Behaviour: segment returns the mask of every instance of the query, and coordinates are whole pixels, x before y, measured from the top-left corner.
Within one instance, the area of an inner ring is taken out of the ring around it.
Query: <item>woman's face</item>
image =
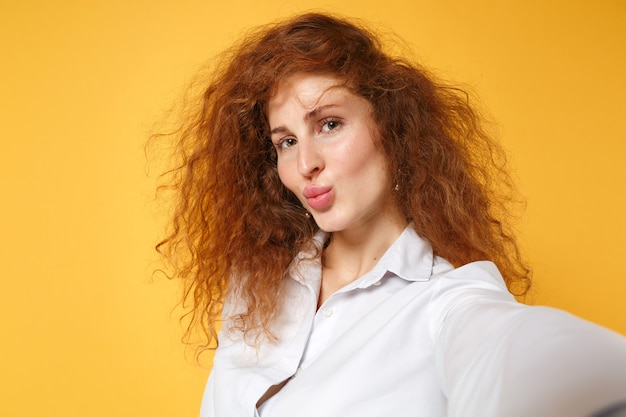
[[[383,155],[374,143],[371,105],[364,99],[352,93],[335,77],[323,75],[296,74],[280,82],[276,94],[268,104],[268,116],[271,132],[271,139],[276,149],[278,173],[283,184],[297,196],[304,206],[314,217],[319,227],[326,232],[335,232],[371,226],[398,211],[389,208],[395,206]]]

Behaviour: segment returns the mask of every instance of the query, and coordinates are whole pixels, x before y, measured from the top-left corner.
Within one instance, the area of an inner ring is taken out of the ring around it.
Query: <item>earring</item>
[[[396,183],[394,187],[395,192],[396,191],[399,191],[400,187],[398,186],[400,185]]]
[[[305,213],[305,216],[308,220],[311,216],[311,215],[307,210]]]

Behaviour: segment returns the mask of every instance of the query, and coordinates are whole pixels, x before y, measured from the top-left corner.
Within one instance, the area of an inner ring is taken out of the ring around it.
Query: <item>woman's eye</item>
[[[329,132],[336,129],[340,126],[341,122],[337,120],[328,120],[323,122],[321,130],[323,131],[321,132]]]
[[[286,138],[279,141],[276,145],[277,150],[282,150],[290,147],[295,145],[297,142],[297,140],[293,138]]]

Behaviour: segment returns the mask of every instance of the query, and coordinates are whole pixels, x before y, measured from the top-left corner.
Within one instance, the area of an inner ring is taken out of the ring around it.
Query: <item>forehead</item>
[[[297,73],[282,80],[277,84],[273,95],[268,103],[268,114],[284,105],[293,105],[294,102],[307,109],[314,109],[324,98],[331,98],[340,95],[350,94],[350,92],[340,78],[330,75],[301,73]]]

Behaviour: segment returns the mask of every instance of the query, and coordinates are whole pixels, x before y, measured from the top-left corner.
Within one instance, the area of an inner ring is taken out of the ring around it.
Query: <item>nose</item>
[[[306,177],[314,176],[324,169],[324,159],[319,144],[315,144],[315,140],[301,139],[298,144],[298,172],[302,175]]]

